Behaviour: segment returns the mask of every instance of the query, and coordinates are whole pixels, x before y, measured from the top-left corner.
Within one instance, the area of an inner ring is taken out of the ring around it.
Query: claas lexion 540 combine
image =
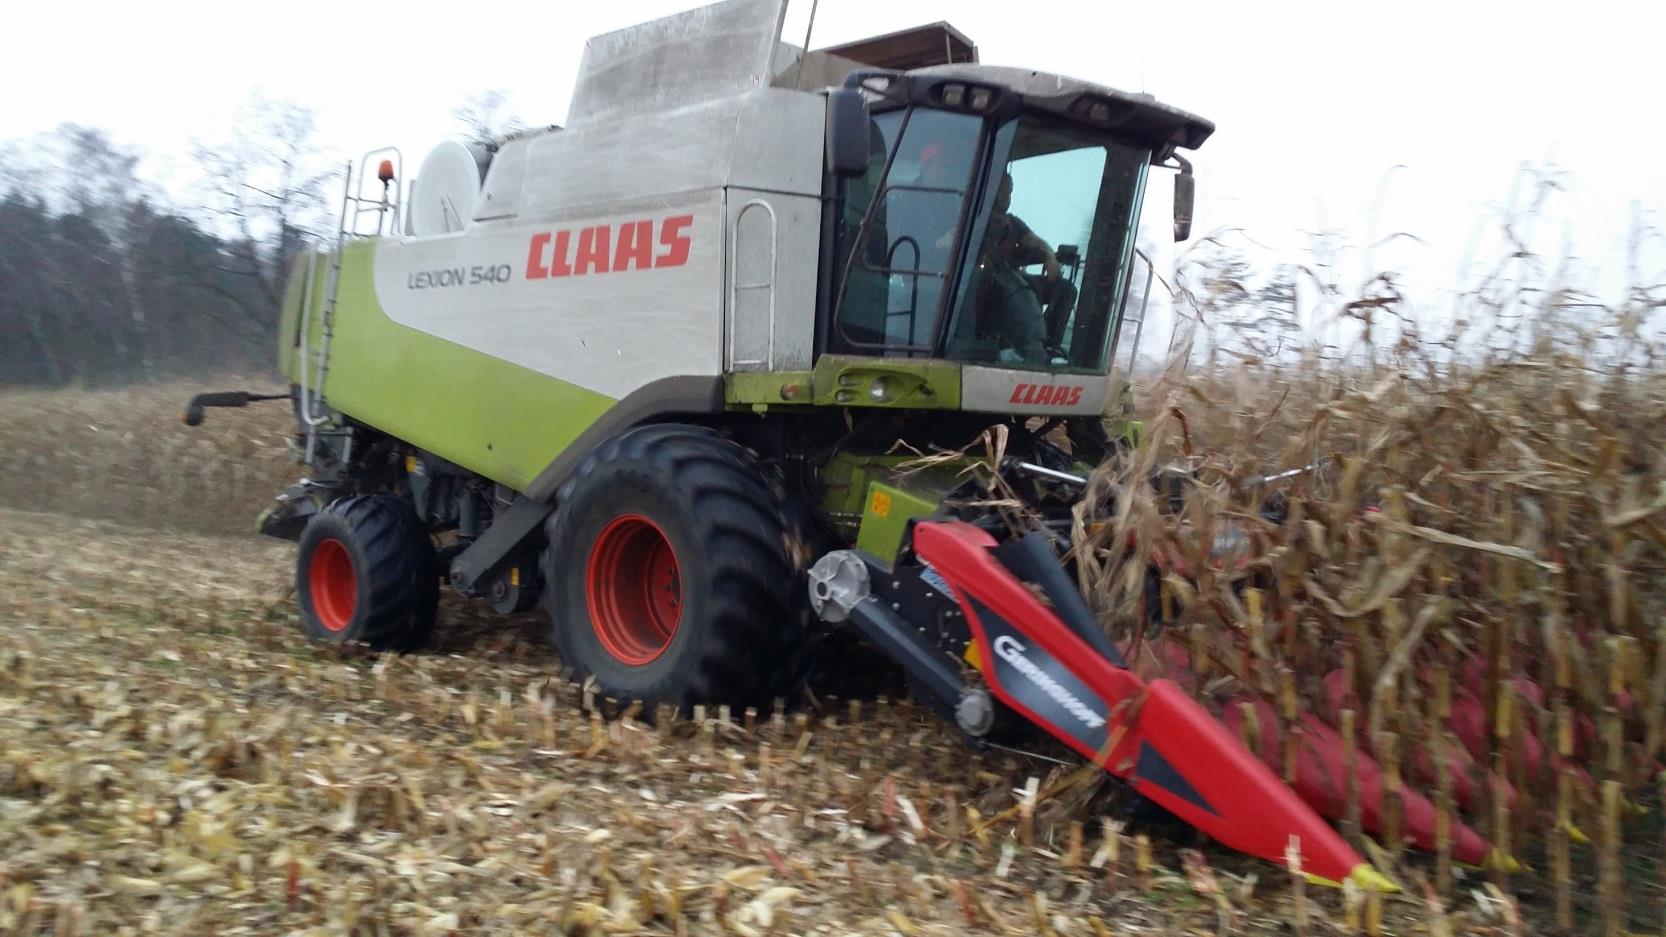
[[[1132,359],[1143,304],[1129,304],[1137,220],[1151,169],[1175,169],[1174,235],[1188,236],[1193,186],[1182,151],[1204,143],[1213,124],[1153,99],[1054,74],[979,64],[971,42],[943,24],[808,53],[780,40],[785,0],[732,0],[589,40],[566,126],[435,149],[408,187],[396,153],[371,154],[349,178],[336,248],[303,256],[284,299],[279,344],[308,475],[260,518],[263,532],[298,540],[298,606],[311,638],[407,649],[432,629],[440,581],[508,612],[543,604],[563,663],[613,697],[659,703],[764,702],[796,693],[818,640],[852,634],[897,662],[915,695],[976,742],[1028,732],[1052,737],[1223,844],[1281,864],[1297,842],[1303,870],[1316,879],[1391,888],[1329,824],[1341,786],[1335,746],[1302,756],[1301,783],[1289,786],[1178,684],[1138,677],[1096,620],[1063,557],[1085,470],[1118,450],[1114,359]],[[1009,435],[999,474],[1049,532],[1014,533],[957,465],[903,472],[908,452],[962,450],[996,424]],[[236,392],[198,396],[186,417],[253,399]]]

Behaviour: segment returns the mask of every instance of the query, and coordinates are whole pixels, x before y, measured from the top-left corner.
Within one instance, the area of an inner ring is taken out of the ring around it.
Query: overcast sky
[[[1024,65],[1136,90],[1212,118],[1220,129],[1195,158],[1199,180],[1199,229],[1234,224],[1272,260],[1306,248],[1308,232],[1331,228],[1355,245],[1401,230],[1419,237],[1374,252],[1371,264],[1405,270],[1416,283],[1446,284],[1475,242],[1478,221],[1507,201],[1523,164],[1553,163],[1567,174],[1535,232],[1540,250],[1572,253],[1606,273],[1599,286],[1617,286],[1627,232],[1637,211],[1656,227],[1666,222],[1666,71],[1658,48],[1666,29],[1666,5],[1655,2],[1505,3],[1468,2],[1298,3],[1194,2],[821,0],[812,46],[826,45],[943,19],[972,36],[985,63]],[[189,200],[191,139],[214,137],[253,90],[302,103],[318,112],[322,143],[347,156],[387,143],[402,146],[413,169],[433,142],[458,129],[449,112],[470,91],[504,89],[516,113],[532,124],[562,121],[584,41],[590,35],[699,5],[689,0],[451,3],[308,0],[269,2],[9,3],[0,66],[0,140],[23,137],[69,121],[101,127],[147,153],[146,173]],[[1147,219],[1166,222],[1167,173],[1155,175]],[[810,0],[793,0],[786,38],[801,43]],[[1646,275],[1666,273],[1666,252],[1657,236],[1646,259]]]

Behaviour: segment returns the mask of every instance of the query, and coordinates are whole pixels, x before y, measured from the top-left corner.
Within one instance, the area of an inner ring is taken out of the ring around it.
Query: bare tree
[[[79,212],[109,222],[122,213],[123,207],[139,200],[157,200],[159,191],[139,178],[137,170],[143,155],[136,149],[114,143],[103,130],[66,122],[51,130],[27,139],[0,144],[0,194],[12,193],[25,194],[40,200],[45,208],[53,213]]]
[[[253,279],[268,314],[280,304],[285,276],[295,256],[322,231],[326,212],[322,189],[333,172],[328,160],[321,157],[314,141],[316,126],[312,111],[291,101],[275,100],[255,95],[232,127],[227,139],[213,143],[197,142],[193,151],[209,179],[215,197],[211,206],[229,230],[234,273]]]
[[[147,206],[156,193],[137,176],[140,153],[114,144],[104,131],[68,124],[58,130],[66,148],[66,172],[60,174],[67,199],[109,239],[112,249],[95,256],[112,267],[121,288],[119,300],[126,315],[126,331],[112,321],[110,327],[118,360],[134,360],[145,374],[152,371],[155,363],[147,321],[145,298],[139,284],[140,253],[148,237],[152,215]]]
[[[68,299],[68,306],[79,318],[71,340],[81,344],[89,339],[107,343],[112,360],[148,371],[153,364],[136,255],[147,237],[148,204],[160,197],[156,189],[139,177],[140,151],[114,143],[103,130],[68,123],[4,150],[4,190],[37,199],[43,211],[59,218],[46,235],[59,250],[45,245],[35,256],[34,271]],[[61,373],[51,359],[69,350],[52,348],[39,308],[21,310],[53,373]]]
[[[471,141],[491,147],[503,137],[526,129],[527,125],[509,109],[507,93],[501,90],[481,90],[468,95],[452,110],[452,115],[465,129],[465,133]]]

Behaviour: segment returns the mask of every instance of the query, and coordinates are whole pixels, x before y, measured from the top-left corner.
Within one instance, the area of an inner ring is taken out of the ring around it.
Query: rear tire
[[[332,643],[361,642],[378,649],[409,650],[423,645],[432,633],[438,602],[438,569],[432,541],[412,508],[402,499],[386,494],[343,498],[331,503],[311,519],[299,539],[295,582],[303,627],[311,639]]]
[[[741,446],[707,429],[689,426],[648,426],[630,431],[603,444],[585,460],[559,494],[560,507],[548,525],[549,550],[544,559],[545,602],[560,656],[579,678],[593,676],[604,696],[684,707],[697,703],[767,704],[773,696],[792,696],[802,682],[807,600],[802,575],[805,550],[794,548],[783,492]]]

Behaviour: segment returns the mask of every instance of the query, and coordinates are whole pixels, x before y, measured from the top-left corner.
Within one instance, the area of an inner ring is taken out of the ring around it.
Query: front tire
[[[601,692],[615,698],[686,707],[696,703],[766,704],[772,696],[790,696],[802,681],[805,619],[801,562],[794,560],[783,494],[743,447],[707,429],[689,426],[650,426],[631,430],[605,443],[586,459],[560,493],[560,507],[548,525],[549,550],[545,558],[545,603],[562,660],[580,677],[593,676]]]
[[[438,604],[438,569],[433,544],[413,509],[399,497],[385,494],[342,498],[329,504],[309,521],[298,542],[296,585],[303,627],[311,639],[329,643],[362,642],[378,649],[409,650],[424,645],[432,632]]]

